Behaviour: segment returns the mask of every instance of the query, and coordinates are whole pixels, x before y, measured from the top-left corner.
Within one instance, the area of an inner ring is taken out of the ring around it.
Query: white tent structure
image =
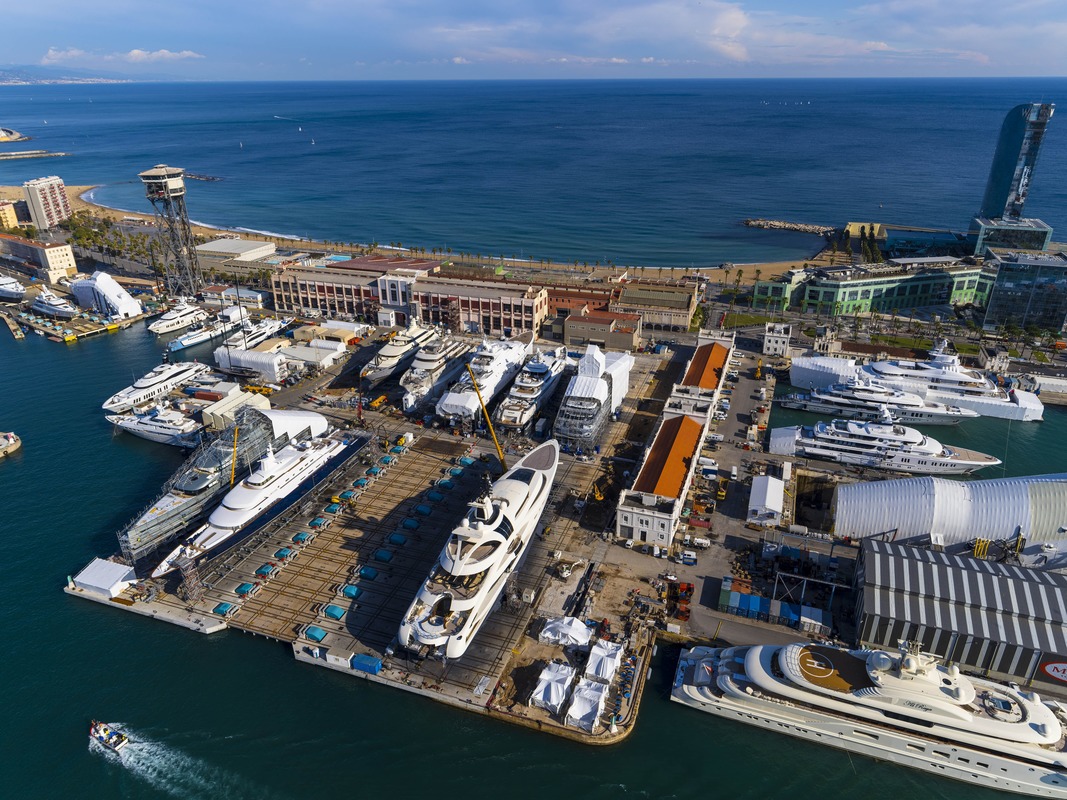
[[[597,640],[591,648],[585,672],[585,677],[609,685],[622,662],[623,656],[623,645],[601,640]]]
[[[567,700],[570,685],[576,673],[575,669],[566,664],[552,663],[547,664],[540,674],[537,685],[530,698],[529,705],[542,708],[555,715],[561,712]]]
[[[1067,473],[971,481],[961,481],[927,477],[838,485],[834,500],[836,535],[856,539],[885,533],[892,541],[904,542],[910,539],[934,537],[947,546],[969,543],[976,538],[1009,539],[1020,533],[1031,543],[1067,543]]]
[[[587,645],[592,637],[592,631],[581,621],[573,617],[561,617],[547,620],[537,639],[542,643],[569,646],[575,645],[582,646]]]
[[[79,305],[85,308],[94,310],[113,319],[125,319],[137,316],[143,313],[141,303],[135,299],[108,274],[98,270],[89,278],[74,281],[71,285],[71,291]]]
[[[594,732],[606,704],[609,687],[605,684],[587,680],[583,678],[578,681],[573,692],[570,706],[565,719],[565,724],[582,729],[591,733]]]
[[[777,526],[781,521],[784,507],[784,482],[779,478],[766,475],[753,477],[748,508],[747,521],[767,527]]]

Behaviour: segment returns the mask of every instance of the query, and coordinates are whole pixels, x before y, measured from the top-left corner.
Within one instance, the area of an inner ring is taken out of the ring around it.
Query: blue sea
[[[759,216],[835,225],[852,219],[963,228],[979,203],[1001,120],[1009,108],[1021,102],[1063,100],[1067,79],[995,80],[184,84],[0,87],[0,124],[35,137],[4,150],[36,147],[73,153],[62,160],[0,162],[0,185],[57,172],[70,184],[98,184],[98,202],[146,212],[137,172],[163,162],[224,180],[188,183],[191,216],[211,224],[339,241],[372,241],[486,254],[683,267],[805,257],[818,245],[810,237],[745,229],[742,218]],[[0,427],[23,435],[23,451],[0,462],[0,509],[5,537],[0,573],[8,645],[0,669],[6,683],[5,797],[278,798],[345,796],[536,798],[561,792],[589,798],[726,796],[747,798],[855,796],[878,800],[910,794],[939,799],[994,795],[712,718],[667,702],[668,660],[660,659],[634,735],[616,748],[591,749],[528,732],[295,662],[286,647],[235,632],[206,637],[65,596],[59,589],[89,558],[115,550],[114,532],[145,505],[181,460],[178,452],[111,432],[98,405],[159,361],[160,347],[143,329],[138,328],[65,347],[34,336],[17,343],[0,328]],[[1067,412],[1049,408],[1046,423],[1030,426],[991,420],[940,436],[1005,458],[1004,475],[1061,471]],[[1052,120],[1026,212],[1067,228],[1067,136]],[[88,750],[84,727],[91,716],[126,724],[142,745],[122,761]]]

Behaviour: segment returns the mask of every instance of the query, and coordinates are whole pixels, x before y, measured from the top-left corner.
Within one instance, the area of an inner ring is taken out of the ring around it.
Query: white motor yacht
[[[439,333],[436,329],[423,327],[414,322],[413,324],[383,344],[373,359],[362,369],[361,376],[372,388],[403,370],[415,357],[420,348],[438,339]]]
[[[677,666],[671,700],[727,719],[991,789],[1037,797],[1067,798],[1067,707],[1057,701],[1043,701],[1035,691],[963,674],[957,665],[947,665],[906,641],[896,653],[879,650],[849,650],[808,642],[783,645],[756,645],[721,648],[701,647],[684,650]]]
[[[178,301],[175,305],[148,326],[148,330],[157,334],[163,334],[175,332],[208,320],[208,313],[183,298]]]
[[[799,456],[864,467],[920,474],[968,474],[983,468],[1000,464],[1000,459],[964,448],[948,447],[912,428],[894,424],[885,409],[882,422],[864,422],[844,420],[821,421],[811,426],[797,426],[772,429],[770,437],[770,453]]]
[[[335,468],[338,457],[354,444],[353,440],[334,435],[325,435],[289,445],[274,453],[268,450],[257,469],[224,496],[221,503],[210,515],[206,524],[194,533],[192,537],[171,552],[152,573],[152,577],[159,577],[173,570],[182,557],[198,559],[233,543],[234,537],[282,501],[289,505],[298,500],[327,473]]]
[[[503,430],[521,430],[529,426],[539,412],[553,395],[567,364],[565,347],[560,347],[544,352],[536,351],[520,372],[508,394],[495,411],[495,420]]]
[[[411,411],[424,401],[430,399],[438,392],[444,389],[464,371],[471,345],[465,340],[444,336],[420,348],[411,365],[398,382],[405,391],[403,398],[403,408],[405,412]]]
[[[110,397],[102,406],[104,410],[116,413],[128,411],[134,407],[144,405],[169,393],[176,388],[191,382],[212,371],[210,365],[194,362],[162,363],[130,386]]]
[[[15,278],[4,275],[0,275],[0,301],[13,302],[20,302],[24,299],[26,288]]]
[[[45,287],[39,289],[38,294],[31,306],[32,311],[43,315],[61,319],[71,319],[78,315],[78,310],[69,301],[62,299]]]
[[[965,419],[978,418],[979,414],[974,410],[926,400],[918,395],[885,386],[868,377],[852,376],[842,383],[833,384],[824,388],[813,388],[809,393],[797,393],[784,396],[776,400],[782,407],[816,413],[830,414],[837,417],[866,420],[877,420],[881,418],[883,406],[887,408],[895,421],[906,423],[928,425],[954,425]]]
[[[199,441],[198,434],[204,429],[202,424],[174,409],[161,408],[157,406],[143,411],[133,411],[122,414],[106,415],[106,419],[119,429],[148,440],[165,444],[183,447],[194,447]]]
[[[487,405],[501,392],[520,370],[531,348],[533,335],[509,340],[485,341],[478,347],[470,361],[469,367],[477,381],[478,388],[476,392],[469,373],[464,373],[436,405],[436,413],[451,424],[473,424],[481,413],[478,391],[481,395],[481,401]]]
[[[293,323],[294,318],[290,317],[283,318],[266,317],[254,323],[246,319],[242,323],[239,330],[224,341],[224,347],[250,350],[286,328]]]
[[[559,444],[552,439],[531,451],[506,472],[479,498],[471,503],[467,514],[449,536],[434,568],[403,618],[398,634],[400,646],[412,650],[426,650],[438,657],[454,659],[462,656],[493,609],[508,579],[517,567],[536,528],[551,492],[559,460]]]
[[[247,318],[247,313],[243,308],[232,306],[220,311],[216,318],[205,322],[168,343],[168,350],[173,352],[206,342],[231,332],[241,325],[243,320]]]

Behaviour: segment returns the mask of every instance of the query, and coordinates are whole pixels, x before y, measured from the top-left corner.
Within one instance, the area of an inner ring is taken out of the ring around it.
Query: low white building
[[[137,579],[133,567],[100,558],[95,558],[71,580],[73,588],[90,593],[106,597],[116,597]]]
[[[236,238],[223,238],[196,246],[196,253],[202,269],[206,271],[234,272],[239,273],[263,267],[255,262],[273,255],[277,249],[274,243]]]
[[[783,480],[772,476],[764,475],[754,477],[752,481],[747,516],[747,522],[756,524],[766,527],[773,527],[781,524],[784,508],[784,495],[785,485]]]
[[[783,357],[788,356],[790,348],[791,330],[791,324],[777,323],[765,323],[765,329],[762,353],[768,356],[778,356]]]

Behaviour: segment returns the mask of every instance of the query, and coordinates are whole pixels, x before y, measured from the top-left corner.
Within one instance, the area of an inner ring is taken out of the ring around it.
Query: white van
[[[657,545],[653,545],[652,554],[654,558],[661,558],[661,548]]]
[[[731,468],[731,480],[736,481],[738,478],[738,469],[736,465]]]
[[[724,435],[717,433],[712,433],[707,436],[709,441],[714,442],[724,442]]]

